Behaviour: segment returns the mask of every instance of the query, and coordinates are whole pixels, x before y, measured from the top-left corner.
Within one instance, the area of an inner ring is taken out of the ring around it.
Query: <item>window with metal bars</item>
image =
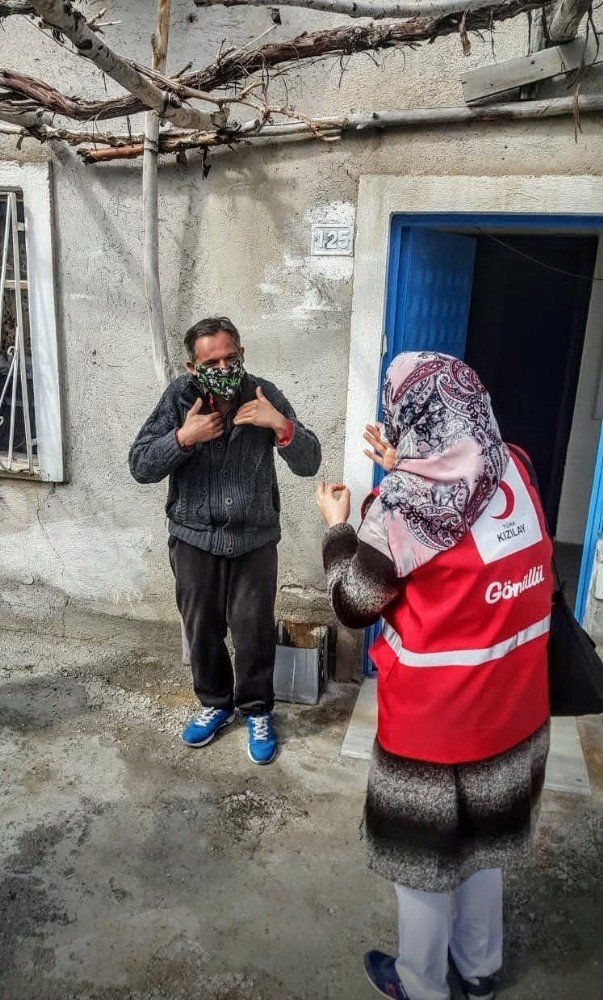
[[[29,302],[28,266],[26,245],[23,198],[16,192],[0,192],[0,468],[0,472],[35,475],[39,472],[37,449]]]
[[[49,482],[64,482],[64,471],[58,340],[55,308],[51,179],[50,165],[45,163],[27,164],[0,160],[0,479],[15,478],[38,479]]]

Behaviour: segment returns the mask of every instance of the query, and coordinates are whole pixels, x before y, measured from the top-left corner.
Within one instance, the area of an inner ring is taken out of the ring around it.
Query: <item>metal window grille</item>
[[[36,441],[31,340],[29,317],[29,291],[23,201],[21,196],[13,191],[0,192],[0,457],[0,473],[36,476],[39,472]]]

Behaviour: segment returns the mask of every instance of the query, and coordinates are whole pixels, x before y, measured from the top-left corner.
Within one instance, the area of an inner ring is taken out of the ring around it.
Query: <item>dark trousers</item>
[[[277,581],[277,544],[270,544],[237,558],[215,556],[172,536],[169,540],[170,561],[176,582],[176,600],[184,625],[190,650],[194,689],[202,705],[232,711],[236,705],[244,716],[271,711],[274,703],[273,680],[275,649],[274,607]],[[225,643],[228,628],[230,628],[235,654],[235,671]]]

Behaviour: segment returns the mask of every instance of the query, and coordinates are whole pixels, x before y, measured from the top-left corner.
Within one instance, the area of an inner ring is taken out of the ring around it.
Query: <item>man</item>
[[[176,598],[189,641],[194,687],[202,708],[182,732],[183,743],[196,748],[209,744],[221,728],[233,722],[236,707],[248,721],[248,756],[257,764],[269,764],[276,754],[276,740],[272,721],[275,642],[274,606],[277,576],[277,544],[280,538],[280,501],[274,461],[274,446],[297,476],[315,476],[321,463],[321,450],[317,437],[300,423],[285,396],[269,382],[246,373],[239,332],[228,318],[207,318],[190,327],[184,339],[188,373],[172,381],[135,440],[129,455],[131,473],[139,483],[155,483],[168,476],[169,555],[176,582]],[[225,640],[229,626],[235,652],[235,676]]]

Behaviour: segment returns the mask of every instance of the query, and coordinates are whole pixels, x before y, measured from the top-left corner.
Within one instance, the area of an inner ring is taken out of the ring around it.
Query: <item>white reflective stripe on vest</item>
[[[388,622],[383,623],[382,635],[405,667],[428,667],[459,666],[464,667],[479,666],[504,657],[516,649],[535,639],[547,635],[550,625],[550,614],[548,616],[509,638],[488,648],[482,648],[424,653],[411,652],[405,648],[399,635]]]

